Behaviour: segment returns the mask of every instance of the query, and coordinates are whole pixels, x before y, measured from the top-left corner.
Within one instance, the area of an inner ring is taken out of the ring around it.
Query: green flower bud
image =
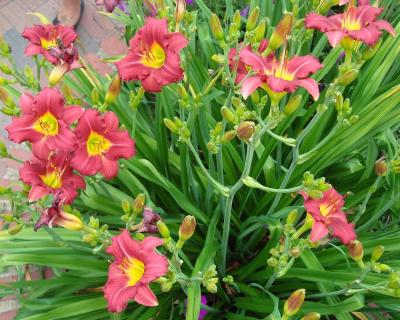
[[[284,108],[283,113],[288,116],[292,114],[297,110],[301,103],[302,99],[302,95],[292,95],[287,103]]]
[[[170,232],[166,224],[161,220],[158,220],[156,224],[157,227],[159,232],[164,239],[169,239],[170,237]]]
[[[8,228],[8,230],[7,230],[10,235],[14,235],[19,233],[23,228],[24,225],[22,224],[17,224],[11,227],[10,225]]]
[[[131,211],[131,206],[129,201],[125,199],[123,200],[122,201],[121,206],[125,214],[129,216],[129,215]]]
[[[392,270],[392,269],[389,265],[385,264],[379,264],[378,267],[381,272],[391,272]]]
[[[359,68],[354,65],[350,64],[343,64],[339,66],[339,76],[336,80],[337,84],[342,86],[346,86],[353,82],[358,76],[359,72]]]
[[[145,204],[146,198],[144,194],[138,194],[133,203],[133,213],[136,215],[141,214],[143,211]]]
[[[290,34],[292,29],[293,21],[294,20],[292,14],[287,14],[278,24],[275,28],[271,36],[270,41],[268,47],[263,53],[264,56],[267,56],[271,51],[275,51],[276,50],[284,44],[287,40],[288,35]]]
[[[266,19],[262,19],[254,31],[255,37],[256,42],[259,42],[264,39],[265,33],[267,26],[267,21]]]
[[[104,103],[107,105],[111,105],[112,104],[116,101],[121,90],[122,82],[121,78],[118,76],[116,76],[111,82],[109,86],[108,90],[106,94]]]
[[[99,102],[99,93],[97,89],[95,88],[93,88],[91,94],[91,100],[94,105],[97,105]]]
[[[4,158],[8,157],[9,154],[6,147],[4,143],[0,141],[0,158]]]
[[[231,131],[227,131],[221,138],[221,143],[227,143],[234,139],[236,136],[236,131],[234,130],[229,130]]]
[[[6,64],[0,62],[0,71],[1,71],[5,74],[9,75],[13,73],[13,70]]]
[[[257,6],[251,10],[250,14],[249,14],[246,26],[246,31],[248,32],[254,30],[257,25],[260,14],[260,8]]]
[[[302,320],[318,320],[322,317],[321,316],[319,313],[315,312],[310,312],[312,313],[309,313],[305,315],[300,319]]]
[[[290,317],[294,315],[299,311],[302,306],[304,302],[306,290],[304,289],[298,289],[289,296],[284,305],[284,314],[288,317]]]
[[[255,123],[251,121],[244,121],[237,127],[236,131],[236,135],[237,135],[239,139],[247,141],[248,140],[252,137],[255,131]]]
[[[293,225],[294,224],[296,220],[298,215],[298,211],[295,209],[291,211],[290,211],[288,215],[286,220],[286,224],[291,225]]]
[[[184,85],[180,83],[179,85],[178,83],[178,92],[181,99],[186,102],[189,101],[189,96],[186,89],[185,89]]]
[[[236,121],[236,116],[230,109],[225,106],[223,106],[220,111],[223,118],[226,120],[231,123],[235,123]]]
[[[384,246],[380,245],[376,247],[375,247],[372,252],[371,257],[371,261],[374,262],[378,261],[382,256],[384,252]]]
[[[224,38],[225,38],[223,29],[220,21],[217,15],[213,13],[210,18],[210,24],[212,33],[214,38],[219,42],[224,42]]]
[[[175,122],[167,118],[164,118],[163,121],[165,126],[173,133],[178,133],[179,129],[177,125],[176,126]]]

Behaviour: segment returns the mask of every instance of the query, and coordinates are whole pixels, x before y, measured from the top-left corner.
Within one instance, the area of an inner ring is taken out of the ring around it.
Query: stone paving
[[[76,28],[79,38],[79,53],[102,74],[112,72],[112,68],[108,65],[102,62],[99,57],[104,57],[127,53],[127,47],[121,39],[123,32],[120,26],[114,23],[107,17],[98,13],[98,9],[94,4],[95,0],[82,0],[84,3],[84,10],[80,22]],[[31,12],[39,12],[43,14],[51,20],[56,16],[61,0],[0,0],[0,33],[13,49],[12,54],[18,66],[23,68],[25,64],[33,65],[32,60],[24,57],[24,49],[27,43],[25,39],[22,38],[21,33],[24,28],[39,22],[37,18],[26,13]],[[20,145],[16,145],[8,141],[6,132],[3,128],[10,122],[10,118],[0,113],[0,141],[5,142],[9,150],[14,156],[23,160],[29,159],[29,154],[28,150]],[[19,164],[8,159],[0,159],[0,186],[8,185],[18,179],[18,172]],[[17,303],[13,297],[9,296],[0,300],[0,320],[6,320],[13,319],[17,308]],[[0,270],[0,282],[12,281],[16,279],[16,274],[15,269],[11,268],[6,270]],[[3,199],[0,204],[0,213],[9,210],[6,202]]]

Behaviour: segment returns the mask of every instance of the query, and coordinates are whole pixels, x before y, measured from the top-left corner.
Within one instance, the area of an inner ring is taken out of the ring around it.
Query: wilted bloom
[[[352,240],[348,245],[348,247],[349,253],[352,259],[357,262],[362,261],[364,252],[362,243],[360,241],[356,240]]]
[[[25,54],[29,56],[41,54],[50,62],[55,65],[65,62],[71,65],[71,69],[81,66],[77,62],[77,51],[73,43],[77,37],[77,33],[71,28],[66,26],[46,24],[47,25],[34,25],[33,27],[24,29],[22,36],[30,42],[30,43],[25,50]]]
[[[32,143],[32,151],[35,156],[41,159],[46,159],[51,151],[61,150],[62,151],[70,151],[75,147],[76,141],[75,135],[69,127],[69,125],[80,117],[85,112],[83,108],[76,106],[64,107],[64,99],[61,93],[56,89],[45,88],[37,96],[33,96],[28,93],[24,93],[20,99],[20,106],[23,113],[21,117],[14,117],[11,124],[6,127],[9,137],[9,139],[17,143],[28,141]]]
[[[65,212],[63,209],[64,200],[59,199],[59,195],[56,195],[52,207],[48,208],[42,212],[41,216],[35,225],[34,230],[36,231],[44,225],[51,227],[56,226],[60,226],[73,231],[78,231],[82,229],[83,225],[82,220],[78,217],[70,213]]]
[[[244,49],[252,51],[251,50],[251,46],[249,45],[244,48],[240,49],[239,54],[237,54],[237,52],[236,48],[231,48],[228,55],[229,62],[229,66],[231,70],[235,70],[236,67],[236,76],[235,83],[237,84],[241,82],[246,76],[250,70],[250,66],[246,65],[241,58],[240,54]],[[262,52],[266,49],[268,45],[268,41],[266,40],[262,40],[258,49],[258,53],[261,55]],[[257,52],[253,54],[257,55]]]
[[[116,7],[121,5],[122,3],[122,1],[120,0],[96,0],[95,2],[97,6],[104,6],[105,10],[110,13],[113,12]]]
[[[352,41],[360,41],[370,46],[375,45],[382,33],[380,30],[385,30],[394,36],[395,32],[392,26],[386,20],[377,20],[378,16],[382,13],[383,9],[370,6],[367,4],[358,7],[350,6],[347,8],[343,14],[338,14],[327,17],[314,13],[310,13],[305,20],[305,26],[308,28],[318,29],[326,34],[330,43],[334,47],[340,43],[345,50],[350,50],[353,44]]]
[[[116,115],[112,112],[107,112],[101,116],[97,110],[90,109],[85,111],[84,115],[80,119],[76,127],[75,132],[78,138],[78,147],[71,161],[72,167],[85,175],[93,175],[99,171],[105,178],[110,179],[116,176],[119,168],[118,163],[118,159],[123,158],[127,159],[131,157],[135,154],[134,142],[130,137],[127,131],[119,129],[119,121]]]
[[[133,300],[140,304],[147,306],[157,306],[158,302],[156,297],[149,287],[149,283],[162,276],[168,272],[168,261],[166,257],[159,254],[154,249],[163,244],[164,240],[154,237],[147,237],[141,242],[132,239],[128,231],[124,230],[120,235],[112,237],[112,243],[107,249],[107,253],[115,257],[114,262],[109,266],[108,279],[104,287],[104,294],[108,304],[108,310],[111,312],[120,312],[125,309],[129,300]]]
[[[141,81],[143,87],[146,91],[153,92],[160,92],[163,86],[179,81],[183,78],[183,71],[180,65],[180,60],[179,53],[188,43],[185,37],[179,32],[173,33],[168,32],[167,23],[167,19],[157,19],[149,17],[147,18],[144,26],[138,30],[136,34],[130,41],[130,47],[128,55],[121,60],[115,63],[121,78],[126,81],[135,80]]]
[[[312,217],[314,221],[312,226],[311,235],[311,241],[316,242],[322,239],[330,232],[335,237],[339,238],[344,244],[348,244],[352,240],[356,239],[356,235],[354,229],[354,225],[348,222],[345,214],[342,209],[344,205],[343,197],[333,188],[323,192],[323,197],[319,199],[313,199],[303,192],[302,194],[305,200],[304,202],[304,206],[306,210]]]
[[[74,174],[72,169],[69,164],[68,156],[64,153],[58,153],[50,156],[48,160],[33,159],[25,162],[19,172],[21,180],[32,187],[28,196],[29,201],[35,201],[46,195],[51,194],[57,195],[58,198],[64,201],[64,203],[71,203],[77,195],[77,190],[86,188],[84,180],[81,176]]]
[[[291,58],[285,58],[280,61],[274,56],[262,57],[245,48],[241,51],[240,56],[243,62],[247,65],[251,66],[256,75],[248,77],[243,81],[241,92],[245,99],[254,92],[257,88],[261,87],[267,91],[271,91],[275,93],[294,92],[298,86],[304,87],[316,101],[319,97],[319,90],[317,82],[308,76],[323,67],[316,58],[310,55],[304,56],[295,56]]]
[[[150,208],[149,207],[145,207],[143,213],[143,220],[141,224],[140,223],[140,228],[136,231],[140,232],[153,233],[158,233],[157,222],[162,218]]]

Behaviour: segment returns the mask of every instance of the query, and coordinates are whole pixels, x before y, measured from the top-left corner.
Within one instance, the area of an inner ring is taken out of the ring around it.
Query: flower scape
[[[239,1],[171,0],[93,1],[99,13],[117,22],[128,49],[124,56],[102,57],[113,71],[103,76],[80,55],[79,34],[72,28],[52,23],[42,13],[31,13],[39,22],[21,32],[26,44],[24,55],[36,65],[19,70],[12,55],[17,50],[0,37],[0,111],[10,118],[3,131],[11,142],[24,145],[31,157],[24,162],[0,141],[0,157],[19,164],[19,180],[0,186],[0,197],[12,204],[0,217],[0,267],[16,266],[19,271],[17,282],[3,283],[4,295],[17,294],[20,306],[17,319],[133,319],[137,320],[164,319],[208,320],[303,319],[397,319],[400,305],[400,130],[400,68],[399,7],[394,0]],[[53,271],[50,278],[31,279],[29,265]]]

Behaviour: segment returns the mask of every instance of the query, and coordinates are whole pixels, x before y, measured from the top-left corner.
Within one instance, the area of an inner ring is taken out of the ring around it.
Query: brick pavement
[[[108,65],[102,62],[99,57],[110,56],[126,53],[127,49],[121,38],[123,34],[121,27],[114,23],[109,18],[97,13],[98,9],[94,4],[94,0],[82,0],[84,3],[84,11],[77,29],[80,44],[78,47],[79,53],[102,74],[112,72],[112,68]],[[51,21],[56,15],[58,6],[61,0],[0,0],[0,33],[13,49],[12,54],[18,66],[23,68],[25,64],[33,65],[32,60],[25,57],[23,51],[26,45],[26,41],[21,37],[21,33],[25,27],[33,25],[35,23],[39,23],[37,18],[26,14],[29,12],[39,12],[47,16]],[[7,135],[4,128],[10,121],[10,118],[0,113],[0,141],[5,142],[9,150],[14,156],[23,160],[28,159],[30,154],[28,150],[20,145],[16,145],[7,140]],[[19,164],[8,159],[0,159],[0,186],[8,185],[18,179],[18,172]],[[0,319],[5,320],[13,319],[15,315],[18,304],[11,295],[0,300]],[[5,270],[0,270],[0,282],[12,281],[16,279],[15,269],[9,268]],[[9,210],[5,201],[0,202],[0,213]]]

